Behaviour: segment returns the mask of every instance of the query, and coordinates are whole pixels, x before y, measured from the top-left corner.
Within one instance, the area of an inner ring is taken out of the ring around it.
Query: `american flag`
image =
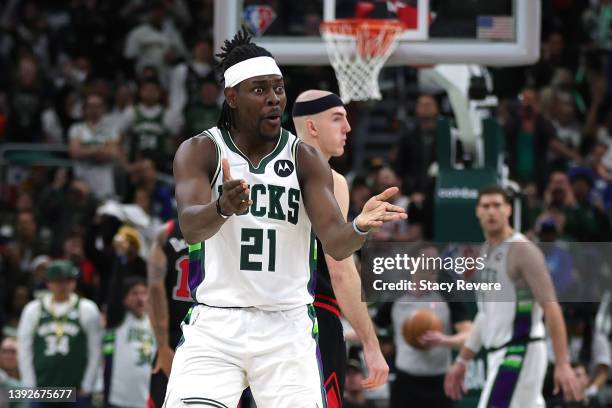
[[[514,18],[510,16],[477,16],[477,38],[480,39],[507,40],[514,40]]]

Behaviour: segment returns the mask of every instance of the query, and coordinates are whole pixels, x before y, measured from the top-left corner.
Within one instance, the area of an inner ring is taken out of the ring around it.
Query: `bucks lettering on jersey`
[[[54,316],[44,305],[40,300],[41,308],[39,322],[34,335],[33,348],[34,353],[33,360],[37,386],[52,386],[56,387],[65,386],[80,387],[87,363],[87,344],[86,337],[79,320],[80,316],[79,311],[80,298],[78,298],[73,307],[64,316]]]
[[[479,312],[485,315],[481,332],[483,346],[487,348],[496,348],[512,342],[524,342],[531,338],[543,337],[545,332],[543,320],[543,312],[540,306],[535,300],[530,289],[517,287],[508,273],[508,255],[512,245],[532,245],[521,233],[514,233],[511,237],[490,250],[485,244],[482,255],[486,254],[485,268],[479,274],[479,282],[500,283],[503,290],[503,294],[493,291],[481,291],[478,295],[478,306]]]
[[[222,189],[221,158],[228,159],[233,179],[245,179],[250,187],[252,204],[246,213],[230,217],[213,237],[200,244],[190,246],[190,273],[189,282],[192,295],[197,302],[218,307],[256,307],[266,310],[284,310],[312,303],[313,273],[316,263],[316,243],[303,202],[303,196],[298,179],[296,155],[299,139],[282,128],[276,148],[258,163],[251,163],[235,144],[227,131],[215,127],[206,131],[201,135],[213,139],[217,150],[218,165],[211,183],[213,202],[220,196]]]

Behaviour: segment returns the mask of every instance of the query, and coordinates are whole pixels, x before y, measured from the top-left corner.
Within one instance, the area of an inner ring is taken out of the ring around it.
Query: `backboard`
[[[377,12],[384,6],[385,17],[398,17],[410,27],[404,33],[397,49],[387,62],[389,66],[410,65],[426,65],[446,63],[474,64],[496,66],[524,65],[538,61],[540,46],[541,0],[394,0],[380,1],[370,0],[376,7]],[[307,0],[297,1],[275,0],[215,0],[215,15],[214,32],[215,50],[219,49],[224,39],[232,37],[244,21],[260,35],[256,39],[257,44],[269,50],[281,65],[329,65],[325,46],[319,33],[319,22],[355,16],[358,0]]]

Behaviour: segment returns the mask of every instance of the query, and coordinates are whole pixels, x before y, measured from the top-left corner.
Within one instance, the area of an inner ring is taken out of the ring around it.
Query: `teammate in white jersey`
[[[569,362],[565,324],[543,256],[540,250],[521,234],[513,231],[509,223],[511,212],[510,198],[500,186],[488,186],[479,191],[476,212],[486,239],[482,255],[486,257],[485,268],[479,272],[485,280],[501,283],[502,293],[487,292],[479,293],[478,310],[470,336],[460,351],[456,361],[446,374],[445,389],[448,396],[454,399],[461,398],[467,362],[483,347],[487,350],[487,379],[479,401],[478,408],[519,408],[544,407],[542,389],[547,363],[544,325],[541,319],[544,315],[552,339],[556,362],[554,377],[555,393],[562,391],[567,401],[582,399],[582,394]]]
[[[325,403],[317,354],[317,327],[312,302],[312,274],[317,255],[315,233],[320,239],[327,253],[338,260],[346,258],[363,244],[367,231],[384,223],[406,217],[404,210],[385,202],[399,190],[391,188],[369,200],[353,224],[345,222],[334,198],[331,170],[323,157],[280,126],[286,100],[282,75],[270,53],[250,42],[250,37],[243,31],[225,44],[220,55],[225,84],[225,100],[218,126],[186,141],[179,147],[174,162],[177,200],[181,230],[190,247],[190,266],[189,287],[198,305],[193,308],[183,327],[184,342],[177,348],[166,395],[166,407],[193,405],[234,408],[243,389],[250,386],[257,405],[263,407],[324,407]]]

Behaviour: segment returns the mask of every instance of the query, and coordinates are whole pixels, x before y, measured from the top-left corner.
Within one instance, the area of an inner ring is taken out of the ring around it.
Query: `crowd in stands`
[[[176,216],[171,177],[173,153],[182,141],[216,124],[223,96],[212,53],[213,0],[142,1],[94,0],[55,1],[9,0],[0,5],[0,143],[63,145],[70,161],[61,165],[13,165],[0,172],[0,205],[0,383],[7,376],[18,382],[20,377],[13,354],[21,314],[28,302],[47,291],[47,266],[56,259],[70,260],[78,269],[75,292],[93,301],[105,319],[122,291],[113,290],[118,275],[145,279],[147,251],[158,226]],[[539,62],[530,66],[492,69],[495,95],[500,99],[496,116],[504,131],[506,160],[511,179],[520,184],[523,200],[522,230],[538,241],[611,242],[612,236],[612,61],[610,53],[612,2],[605,0],[543,0],[542,52]],[[443,110],[445,95],[421,94],[415,102],[415,110],[399,128],[401,139],[386,157],[372,159],[366,172],[351,175],[349,219],[357,215],[370,196],[396,184],[402,188],[394,203],[408,209],[408,220],[388,225],[371,235],[373,240],[414,241],[433,239],[433,196],[436,172],[436,128],[439,115],[453,115]],[[330,67],[285,68],[288,104],[305,88],[336,88]],[[268,1],[280,11],[276,25],[305,34],[316,29],[318,16],[309,9],[286,10],[279,1]],[[358,364],[352,364],[347,389],[357,408],[365,406],[358,385],[363,373]],[[353,132],[350,136],[348,150],[356,139],[368,137],[359,133],[358,117],[351,116]],[[357,163],[343,162],[344,171],[357,168]],[[284,127],[293,128],[290,117],[285,113]],[[563,278],[555,279],[558,291],[565,287]],[[593,323],[594,313],[584,313],[584,320]]]

